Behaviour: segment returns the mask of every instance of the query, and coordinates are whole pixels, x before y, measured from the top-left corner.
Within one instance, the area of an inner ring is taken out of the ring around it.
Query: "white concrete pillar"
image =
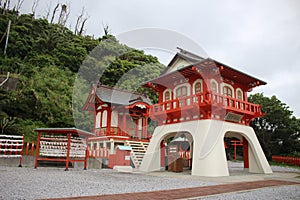
[[[111,138],[110,143],[111,141],[110,149],[109,153],[112,154],[114,154],[114,142]]]

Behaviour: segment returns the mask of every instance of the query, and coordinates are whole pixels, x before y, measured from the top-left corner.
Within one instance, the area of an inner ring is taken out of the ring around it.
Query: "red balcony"
[[[95,131],[94,131],[96,136],[104,136],[110,138],[117,138],[127,140],[127,139],[140,141],[149,142],[150,137],[151,139],[151,134],[145,137],[141,137],[141,138],[134,136],[134,135],[124,131],[120,128],[116,127],[111,127],[111,129],[109,130],[105,128],[101,130],[102,129],[95,129]]]
[[[112,127],[110,130],[106,129],[107,128],[100,130],[102,129],[96,129],[95,131],[95,135],[100,136],[108,136],[106,137],[113,136],[121,136],[128,137],[129,139],[130,135],[126,132],[124,131],[119,128],[115,127]]]
[[[214,119],[225,120],[225,116],[229,113],[240,116],[241,120],[237,123],[247,124],[254,118],[258,117],[263,115],[261,111],[261,107],[258,105],[219,94],[213,93],[200,93],[195,95],[189,96],[183,98],[179,98],[161,103],[152,105],[150,109],[150,117],[154,119],[159,121],[159,123],[176,123],[176,122],[193,120],[202,119]]]

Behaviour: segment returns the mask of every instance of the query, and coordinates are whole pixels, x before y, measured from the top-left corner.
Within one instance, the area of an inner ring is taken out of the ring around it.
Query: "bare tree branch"
[[[70,13],[70,9],[67,9],[65,17],[62,23],[65,28],[67,21],[69,18]],[[70,8],[70,3],[68,3],[67,8]]]
[[[32,11],[33,17],[35,17],[35,13],[38,5],[39,4],[39,0],[34,0],[33,3],[32,7]]]
[[[48,21],[49,19],[49,17],[51,9],[52,2],[49,3],[51,4],[47,4],[47,8],[46,17],[45,17]]]
[[[105,37],[106,36],[110,34],[111,30],[107,24],[104,25],[102,22],[102,24],[104,32]]]
[[[81,14],[78,16],[75,27],[74,33],[77,35],[79,31],[79,27],[82,21],[82,20],[84,13],[84,8],[83,6]]]
[[[10,0],[8,0],[7,6],[7,10],[11,9],[10,8]]]
[[[79,35],[82,35],[83,33],[85,24],[89,17],[88,15],[83,21],[81,25],[80,32],[79,30]]]
[[[18,13],[20,9],[24,1],[25,0],[18,0],[18,1],[16,5],[16,10]]]
[[[64,4],[62,4],[62,8],[59,18],[58,24],[62,25],[62,31],[63,33],[66,27],[66,23],[69,17],[70,13],[70,9],[67,8],[70,8],[70,4],[68,2],[68,5]]]
[[[10,0],[5,0],[4,4],[3,5],[3,13],[2,14],[4,15],[6,11],[7,7],[7,5],[8,5]]]
[[[67,5],[63,4],[61,4],[61,12],[60,12],[58,20],[58,24],[63,25],[63,23],[65,16],[67,12]]]
[[[55,15],[58,9],[60,4],[58,2],[57,4],[53,11],[52,16],[50,23],[53,23],[53,21],[55,17]]]

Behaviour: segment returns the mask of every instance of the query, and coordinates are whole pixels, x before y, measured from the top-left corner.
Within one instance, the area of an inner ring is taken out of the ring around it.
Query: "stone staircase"
[[[132,148],[131,155],[131,159],[135,167],[135,168],[139,168],[139,166],[140,166],[147,149],[149,142],[133,141],[126,141],[125,144],[125,146],[130,146]]]

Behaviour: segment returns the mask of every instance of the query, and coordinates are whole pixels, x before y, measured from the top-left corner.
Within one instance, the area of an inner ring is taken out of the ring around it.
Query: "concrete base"
[[[90,158],[88,158],[87,161],[87,169],[101,169],[103,165],[103,163],[102,159]],[[79,169],[83,169],[84,167],[84,163],[82,162],[74,162],[73,164],[74,168]]]
[[[0,165],[3,166],[14,167],[19,166],[20,158],[0,158]],[[23,156],[22,159],[22,166],[25,167],[32,167],[34,166],[34,162],[35,158],[34,156]]]
[[[101,169],[106,164],[107,166],[107,161],[102,159],[89,158],[87,164],[87,169]],[[0,158],[0,166],[4,166],[13,167],[19,166],[19,158]],[[36,156],[23,156],[22,162],[22,166],[25,167],[34,167],[35,157]],[[84,165],[84,163],[82,162],[75,162],[71,164],[75,167],[73,168],[83,169]],[[64,164],[63,167],[65,166]]]
[[[224,145],[224,140],[225,134],[230,135],[235,135],[246,138],[248,142],[249,162],[249,172],[254,173],[273,173],[268,163],[260,145],[253,129],[248,126],[215,120],[197,120],[193,121],[174,124],[165,125],[157,127],[154,132],[146,153],[140,167],[140,170],[146,172],[155,171],[159,171],[161,167],[160,162],[160,142],[170,135],[173,135],[179,132],[182,133],[189,133],[192,137],[193,142],[192,155],[192,175],[214,177],[229,176],[229,173]]]
[[[122,172],[129,173],[133,172],[133,168],[130,166],[115,166],[112,168],[118,172]]]

